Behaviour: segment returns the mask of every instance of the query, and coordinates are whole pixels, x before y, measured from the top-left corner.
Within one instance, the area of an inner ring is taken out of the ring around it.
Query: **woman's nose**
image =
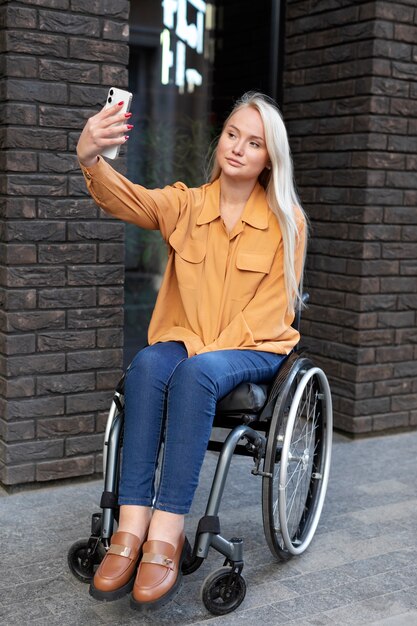
[[[242,155],[243,153],[244,148],[243,147],[243,143],[241,142],[239,142],[235,144],[233,148],[233,152],[238,155]]]

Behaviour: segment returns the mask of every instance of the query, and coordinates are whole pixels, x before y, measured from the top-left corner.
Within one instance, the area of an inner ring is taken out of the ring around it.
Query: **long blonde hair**
[[[296,207],[298,207],[302,218],[307,223],[306,217],[295,189],[293,174],[293,167],[287,133],[282,117],[274,101],[263,94],[256,92],[247,92],[237,102],[225,122],[223,127],[226,127],[231,117],[239,110],[245,107],[252,107],[258,111],[263,122],[267,150],[271,164],[271,169],[265,168],[259,177],[260,184],[265,188],[268,204],[276,216],[282,233],[284,254],[284,274],[289,313],[293,314],[295,309],[303,306],[301,302],[303,271],[299,285],[296,277],[295,254],[299,233],[296,215]],[[212,168],[209,178],[211,182],[219,178],[221,171],[214,151]]]

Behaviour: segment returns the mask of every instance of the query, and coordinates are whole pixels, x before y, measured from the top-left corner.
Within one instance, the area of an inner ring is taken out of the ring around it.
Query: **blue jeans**
[[[127,373],[125,383],[125,424],[122,469],[119,493],[119,504],[153,506],[157,509],[180,514],[188,513],[198,483],[199,475],[209,440],[217,402],[241,382],[268,382],[277,372],[285,356],[266,352],[249,350],[222,350],[189,357],[182,342],[169,341],[148,346],[137,353]],[[155,474],[161,442],[165,430],[164,452],[158,489],[155,497]]]

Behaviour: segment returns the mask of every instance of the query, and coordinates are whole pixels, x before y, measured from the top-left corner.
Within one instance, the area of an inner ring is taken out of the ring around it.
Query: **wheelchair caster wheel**
[[[208,611],[214,615],[224,615],[233,611],[241,604],[245,597],[246,593],[246,584],[244,579],[239,573],[235,572],[230,567],[223,567],[209,575],[205,580],[202,587],[202,600]]]
[[[94,550],[89,549],[89,540],[79,540],[72,545],[68,552],[68,557],[67,557],[69,569],[76,578],[82,582],[89,583],[93,579],[96,568],[103,558],[106,552],[104,547],[99,541]]]

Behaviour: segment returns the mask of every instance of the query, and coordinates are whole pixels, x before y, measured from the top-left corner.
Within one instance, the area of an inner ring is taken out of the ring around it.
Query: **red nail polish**
[[[118,106],[121,106],[125,103],[122,101],[118,103]]]
[[[132,113],[128,112],[130,113],[127,113],[125,114],[125,118],[130,118],[132,115]]]
[[[129,138],[129,136],[126,136],[124,138],[126,142]]]
[[[127,125],[128,130],[130,130],[134,128],[134,126],[130,124]]]

